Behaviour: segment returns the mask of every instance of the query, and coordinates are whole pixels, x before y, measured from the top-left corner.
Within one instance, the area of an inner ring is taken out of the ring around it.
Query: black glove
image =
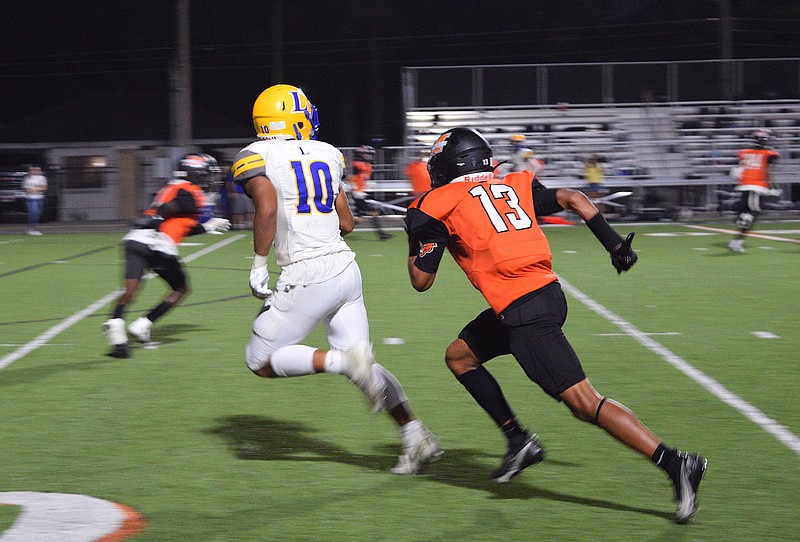
[[[637,261],[638,259],[637,253],[631,248],[632,241],[634,237],[634,232],[630,232],[622,244],[611,252],[611,260],[612,264],[616,269],[619,274],[630,269]]]

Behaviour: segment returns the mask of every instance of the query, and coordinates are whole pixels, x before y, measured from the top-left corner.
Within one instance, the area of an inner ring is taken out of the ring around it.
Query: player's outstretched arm
[[[558,189],[556,195],[559,203],[563,208],[572,210],[582,218],[593,233],[610,254],[612,264],[619,274],[630,269],[638,260],[637,253],[631,248],[634,233],[630,233],[624,240],[609,224],[597,208],[586,195],[577,190],[569,189]]]

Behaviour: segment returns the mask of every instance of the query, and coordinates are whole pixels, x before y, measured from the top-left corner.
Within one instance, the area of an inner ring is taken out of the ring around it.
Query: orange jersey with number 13
[[[454,182],[431,191],[411,205],[427,215],[444,223],[449,233],[448,250],[472,283],[483,295],[497,314],[519,298],[558,279],[552,269],[549,243],[537,222],[533,205],[532,185],[533,175],[529,170],[506,175],[501,181],[493,180],[478,182]]]

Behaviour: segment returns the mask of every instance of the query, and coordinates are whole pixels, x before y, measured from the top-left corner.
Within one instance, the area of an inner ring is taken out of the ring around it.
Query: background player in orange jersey
[[[368,199],[367,186],[372,176],[375,157],[375,149],[369,145],[364,145],[355,150],[351,164],[352,173],[349,177],[348,182],[355,208],[355,220],[358,224],[368,217],[380,240],[384,241],[391,238],[391,234],[384,231],[378,217],[380,213]]]
[[[753,134],[753,145],[749,148],[738,150],[737,155],[740,164],[735,170],[738,184],[734,190],[741,191],[741,198],[734,210],[738,212],[736,222],[739,233],[728,244],[729,249],[735,252],[745,252],[744,241],[747,232],[751,229],[761,210],[761,195],[775,195],[776,191],[772,187],[770,181],[770,167],[780,156],[778,152],[770,148],[771,132],[765,129],[758,129]]]
[[[427,169],[427,164],[426,160],[428,154],[427,149],[421,152],[406,166],[405,173],[411,184],[411,195],[417,197],[430,189],[430,178]]]
[[[631,247],[632,233],[624,240],[613,230],[586,195],[573,189],[546,189],[529,170],[507,174],[501,181],[493,178],[492,149],[478,132],[465,128],[455,128],[443,133],[432,146],[429,169],[433,189],[410,204],[406,219],[409,242],[408,270],[413,287],[420,292],[432,287],[445,247],[491,306],[468,324],[448,347],[444,356],[449,369],[503,432],[509,444],[502,465],[490,475],[495,482],[505,483],[525,468],[545,458],[537,437],[522,428],[497,382],[483,364],[496,357],[511,353],[530,379],[556,400],[565,403],[576,418],[599,426],[616,439],[649,458],[667,473],[674,485],[678,505],[677,522],[686,522],[697,510],[696,492],[706,469],[706,459],[666,447],[626,406],[600,395],[589,382],[578,358],[561,329],[567,317],[567,302],[552,268],[550,246],[536,219],[540,216],[570,209],[579,215],[610,254],[618,273],[629,270],[638,259]]]
[[[130,324],[128,331],[143,343],[150,343],[150,330],[153,324],[182,299],[189,291],[187,276],[178,258],[178,245],[187,236],[206,232],[227,231],[230,227],[229,220],[211,217],[204,190],[210,195],[221,180],[221,170],[215,158],[205,153],[193,153],[182,157],[173,178],[156,195],[151,205],[124,238],[124,252],[125,256],[124,283],[125,289],[118,299],[110,319],[104,323],[105,334],[112,348],[109,356],[119,358],[129,358],[129,351],[124,316],[128,304],[132,302],[139,290],[145,270],[150,269],[164,280],[171,289],[160,303],[150,311]]]

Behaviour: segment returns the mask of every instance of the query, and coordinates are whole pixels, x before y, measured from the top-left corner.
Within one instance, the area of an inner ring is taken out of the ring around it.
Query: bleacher
[[[429,147],[439,134],[457,125],[477,128],[493,146],[497,158],[502,160],[512,149],[508,138],[514,134],[525,134],[528,145],[546,165],[540,177],[550,186],[583,187],[584,162],[592,152],[604,156],[605,183],[610,189],[623,187],[635,191],[630,204],[641,214],[642,209],[662,210],[668,214],[682,210],[703,211],[718,210],[722,199],[720,195],[734,186],[729,171],[737,164],[736,151],[750,145],[752,130],[762,126],[773,130],[773,146],[782,156],[773,171],[773,183],[785,189],[780,207],[793,207],[800,196],[797,189],[800,184],[800,100],[774,100],[770,101],[735,101],[640,104],[613,104],[462,108],[419,108],[406,112],[406,144]]]

